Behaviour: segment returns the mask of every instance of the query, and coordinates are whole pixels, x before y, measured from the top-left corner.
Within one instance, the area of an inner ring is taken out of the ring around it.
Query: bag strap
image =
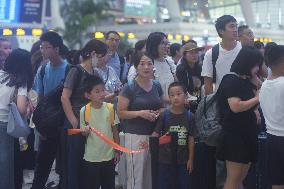
[[[204,102],[203,106],[204,104],[203,109],[203,114],[207,120],[207,112],[206,114],[207,108],[207,101],[206,103],[207,99],[207,96],[205,96],[204,98]]]
[[[89,103],[85,106],[84,117],[84,121],[87,126],[90,122],[91,112],[91,102]],[[114,108],[113,104],[109,103],[107,103],[107,107],[109,111],[111,116],[110,118],[110,122],[111,126],[114,126],[115,114]]]
[[[213,73],[213,83],[216,83],[216,64],[219,54],[219,44],[217,44],[213,46],[212,51],[212,57]]]
[[[86,125],[89,125],[90,121],[91,111],[91,102],[89,103],[85,106],[84,117],[84,121]]]
[[[170,113],[170,109],[166,108],[163,115],[162,128],[162,132],[166,126],[167,123],[169,119]]]
[[[107,107],[110,113],[111,118],[110,116],[110,122],[111,126],[114,126],[115,114],[114,105],[110,103],[107,103]]]
[[[166,62],[170,68],[170,70],[173,76],[174,74],[174,73],[170,64],[166,58],[165,59]]]
[[[18,89],[19,88],[15,86],[14,89],[13,93],[10,99],[10,103],[13,102],[16,104],[17,100]]]
[[[45,64],[47,63],[43,64],[40,70],[40,77],[43,89],[43,94],[44,92],[44,84],[43,79],[45,75],[45,69],[47,64]]]
[[[124,68],[125,62],[124,57],[119,56],[120,66],[120,73],[119,78],[122,83],[123,77]]]
[[[192,120],[191,119],[193,118],[193,115],[191,111],[189,109],[186,113],[188,121],[188,122]]]

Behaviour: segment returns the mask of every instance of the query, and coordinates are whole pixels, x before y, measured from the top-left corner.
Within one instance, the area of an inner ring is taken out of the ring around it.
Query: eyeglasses
[[[163,40],[163,42],[162,40],[160,44],[165,45],[167,46],[169,43],[169,41],[165,40]]]
[[[50,49],[54,47],[51,46],[46,46],[40,45],[40,49]]]
[[[107,39],[113,42],[119,43],[120,41],[120,39],[112,38]]]
[[[95,56],[98,58],[104,58],[105,54],[96,54]]]

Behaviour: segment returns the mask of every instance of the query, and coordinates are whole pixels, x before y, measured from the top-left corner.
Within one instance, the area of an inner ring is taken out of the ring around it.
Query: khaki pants
[[[127,183],[127,189],[152,189],[152,185],[151,164],[151,156],[149,150],[146,150],[145,152],[137,154],[133,154],[129,155],[126,156],[127,164],[127,176],[128,174]],[[145,135],[138,135],[126,133],[125,136],[125,146],[130,149],[134,150],[138,150],[140,147],[140,143],[144,141],[148,141],[149,143],[149,136]]]

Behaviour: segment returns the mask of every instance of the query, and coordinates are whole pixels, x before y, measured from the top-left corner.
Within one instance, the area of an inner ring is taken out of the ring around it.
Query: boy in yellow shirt
[[[96,129],[109,138],[113,139],[117,143],[119,144],[119,137],[117,127],[119,120],[115,112],[114,113],[113,105],[105,102],[104,101],[106,95],[104,83],[101,78],[92,75],[86,78],[84,82],[84,96],[92,102],[83,107],[80,111],[80,127],[83,131],[83,135],[87,137],[85,148],[84,161],[84,173],[86,174],[83,189],[99,189],[100,187],[103,189],[115,189],[115,164],[117,164],[119,160],[119,152],[114,151],[112,147],[99,138],[95,133],[91,132],[91,127]]]

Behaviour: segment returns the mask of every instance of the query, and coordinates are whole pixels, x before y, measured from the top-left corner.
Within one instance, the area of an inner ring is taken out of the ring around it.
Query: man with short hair
[[[65,77],[65,73],[68,65],[67,61],[61,58],[61,56],[64,52],[64,48],[63,41],[61,37],[58,33],[54,32],[46,32],[40,37],[41,43],[40,49],[44,58],[49,60],[46,64],[39,68],[35,78],[35,83],[34,90],[38,93],[39,101],[50,92],[57,88],[57,87]],[[59,132],[58,136],[50,137],[40,136],[39,149],[37,156],[34,177],[33,183],[31,189],[41,189],[45,188],[45,185],[51,170],[52,165],[54,161],[60,145],[59,141]]]
[[[0,38],[0,69],[3,69],[4,65],[6,59],[12,51],[11,44],[9,40],[5,38]]]
[[[238,54],[242,47],[241,43],[238,41],[238,31],[237,20],[233,16],[229,15],[223,15],[216,20],[215,25],[216,30],[218,34],[222,41],[211,49],[207,51],[204,57],[201,75],[204,77],[204,83],[205,95],[211,94],[215,91],[216,92],[222,79],[225,75],[230,73],[231,66]],[[224,163],[217,161],[217,165],[215,168],[214,164],[211,164],[207,167],[211,166],[211,170],[208,170],[210,179],[210,188],[215,188],[214,183],[218,182],[217,183],[217,188],[221,188],[225,179],[223,174],[225,173]],[[215,158],[215,148],[203,144],[204,151],[210,152],[207,154],[203,154],[203,156],[207,156],[208,162],[214,162]],[[217,55],[216,59],[217,58],[214,64],[212,55]],[[217,166],[217,176],[213,175],[215,171],[214,170]],[[215,83],[215,88],[213,88],[213,83]]]
[[[118,55],[118,52],[117,52],[120,41],[120,36],[118,32],[114,31],[110,31],[105,34],[106,45],[107,43],[108,47],[108,51],[107,56],[110,56],[107,64],[112,67],[115,71],[121,82],[122,83],[123,83],[127,80],[127,76],[125,71],[123,70],[128,69],[128,67],[125,63],[125,61],[124,57]]]
[[[233,62],[241,49],[241,43],[237,41],[238,39],[237,21],[233,16],[229,15],[225,15],[218,18],[215,24],[216,29],[219,36],[222,40],[218,45],[219,47],[218,57],[215,65],[216,69],[216,76],[215,87],[215,91],[217,90],[222,79],[224,75],[230,73],[230,69]],[[201,75],[204,77],[204,81],[205,93],[206,95],[214,92],[213,87],[213,75],[212,52],[212,48],[206,52],[204,57]]]
[[[254,34],[252,30],[250,29],[248,25],[242,25],[238,27],[239,42],[240,41],[243,47],[244,46],[246,45],[249,46],[254,46]]]

